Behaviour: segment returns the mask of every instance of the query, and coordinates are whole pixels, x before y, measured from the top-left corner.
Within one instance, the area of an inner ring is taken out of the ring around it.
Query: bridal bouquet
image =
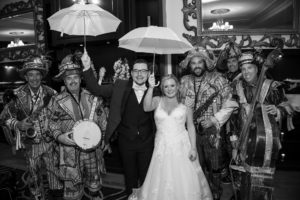
[[[128,80],[130,78],[129,67],[128,62],[126,58],[122,60],[121,58],[117,60],[114,64],[113,68],[115,72],[113,79],[115,81],[117,79]]]

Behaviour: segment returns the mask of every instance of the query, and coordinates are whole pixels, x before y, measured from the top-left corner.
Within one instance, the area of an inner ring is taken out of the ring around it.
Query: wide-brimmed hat
[[[188,52],[188,54],[184,60],[180,62],[179,66],[183,68],[187,68],[189,64],[191,59],[195,57],[199,57],[203,59],[206,63],[207,69],[209,70],[213,70],[215,67],[215,63],[216,59],[213,53],[213,52],[210,51],[204,48],[200,47],[196,47]]]
[[[253,51],[249,51],[242,53],[238,60],[240,68],[243,64],[245,64],[250,63],[255,65],[259,68],[261,68],[265,60],[264,56],[261,49],[256,49]]]
[[[24,78],[24,77],[28,71],[33,70],[35,70],[40,71],[43,77],[43,78],[47,75],[48,71],[48,65],[47,65],[45,60],[40,57],[31,57],[27,59],[20,70],[18,70],[20,77]]]
[[[246,52],[242,54],[238,61],[240,66],[244,65],[242,64],[253,63],[254,61],[254,56],[252,52]]]
[[[228,69],[227,64],[227,60],[232,58],[236,58],[238,60],[242,53],[240,47],[236,44],[232,42],[229,42],[225,47],[223,50],[221,50],[218,58],[216,64],[217,69],[221,71],[227,71]]]
[[[72,61],[72,56],[74,55],[67,55],[62,61],[58,68],[59,68],[59,72],[54,78],[54,80],[59,81],[63,79],[66,76],[74,74],[81,74],[81,70],[82,72],[80,65],[77,64]]]

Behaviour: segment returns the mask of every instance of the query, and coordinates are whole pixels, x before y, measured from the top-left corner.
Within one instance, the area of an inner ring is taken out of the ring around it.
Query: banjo
[[[77,146],[81,149],[86,151],[87,150],[92,150],[96,148],[100,143],[102,135],[101,131],[99,127],[93,120],[94,114],[98,99],[97,97],[94,97],[90,115],[88,119],[85,119],[77,121],[74,125],[73,130],[73,139]]]
[[[98,99],[97,97],[94,97],[90,114],[89,119],[85,119],[77,121],[74,125],[73,128],[73,139],[77,146],[81,149],[86,151],[96,149],[100,143],[102,136],[102,135],[101,131],[99,127],[93,120],[97,103]],[[99,74],[99,79],[98,84],[101,85],[102,79],[104,76],[105,72],[101,67]]]

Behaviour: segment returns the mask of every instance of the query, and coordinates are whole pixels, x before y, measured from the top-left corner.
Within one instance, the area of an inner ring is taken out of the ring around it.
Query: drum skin
[[[77,145],[77,146],[83,150],[91,150],[95,148],[99,145],[102,136],[101,131],[99,127],[95,122],[88,120],[81,120],[77,122],[76,123],[73,128],[73,139]]]

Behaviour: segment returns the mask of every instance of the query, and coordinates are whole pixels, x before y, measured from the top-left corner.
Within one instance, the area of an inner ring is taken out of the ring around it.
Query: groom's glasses
[[[135,69],[131,71],[135,74],[140,74],[144,75],[148,73],[149,70],[137,70]]]

